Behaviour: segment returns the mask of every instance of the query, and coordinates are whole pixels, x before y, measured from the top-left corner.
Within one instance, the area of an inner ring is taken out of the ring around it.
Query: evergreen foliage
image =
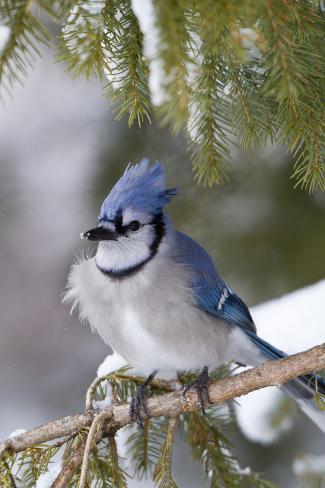
[[[172,472],[172,454],[176,431],[177,427],[177,423],[178,419],[173,417],[168,420],[166,428],[166,434],[165,440],[161,448],[157,464],[155,466],[153,474],[153,480],[158,488],[177,488]]]
[[[93,76],[108,80],[103,91],[118,118],[127,113],[129,125],[136,122],[140,125],[151,118],[151,112],[156,113],[163,124],[168,125],[176,132],[187,128],[192,147],[193,167],[196,178],[205,184],[220,183],[228,179],[228,169],[232,146],[239,144],[244,148],[263,147],[267,142],[284,144],[296,158],[292,176],[297,186],[313,191],[317,189],[325,190],[324,143],[324,38],[322,2],[315,0],[217,0],[151,0],[155,18],[151,34],[159,37],[155,40],[140,30],[139,20],[133,12],[131,0],[4,0],[0,5],[1,25],[10,28],[10,33],[0,53],[0,85],[7,89],[12,82],[25,76],[38,51],[37,43],[49,41],[48,33],[38,15],[39,10],[44,10],[62,24],[59,59],[65,62],[74,75]],[[149,88],[152,64],[158,60],[161,66],[159,106],[153,106]],[[149,58],[145,57],[147,43],[157,45],[156,52]]]
[[[38,41],[47,43],[49,39],[49,34],[41,22],[30,12],[31,2],[29,1],[20,0],[15,2],[4,2],[1,6],[0,13],[1,23],[5,26],[10,29],[8,38],[1,51],[0,60],[0,80],[4,89],[8,90],[9,86],[13,81],[20,80],[26,75],[28,68],[32,65],[36,55],[39,55],[37,44]]]

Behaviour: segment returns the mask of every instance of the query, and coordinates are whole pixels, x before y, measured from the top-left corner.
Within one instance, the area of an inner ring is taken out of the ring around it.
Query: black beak
[[[113,240],[117,240],[118,234],[103,227],[97,227],[80,234],[81,239],[84,239],[94,241]]]

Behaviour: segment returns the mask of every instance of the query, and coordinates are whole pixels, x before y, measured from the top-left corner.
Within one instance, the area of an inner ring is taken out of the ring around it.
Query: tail
[[[316,404],[316,395],[321,395],[325,397],[325,379],[316,374],[306,374],[289,381],[280,388],[294,400],[295,400],[303,412],[325,433],[325,410]],[[286,354],[259,337],[252,331],[245,331],[251,340],[258,348],[264,357],[269,360],[281,359],[288,356]]]

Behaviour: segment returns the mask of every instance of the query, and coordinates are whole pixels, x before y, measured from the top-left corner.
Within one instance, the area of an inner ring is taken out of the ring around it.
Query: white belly
[[[169,375],[171,371],[197,369],[207,366],[213,368],[230,359],[234,359],[227,354],[229,338],[232,328],[198,309],[194,304],[187,282],[187,277],[183,268],[175,269],[174,262],[172,271],[166,262],[152,261],[140,272],[133,276],[120,280],[112,280],[98,270],[93,258],[78,263],[72,267],[66,299],[78,307],[81,318],[87,321],[111,348],[126,359],[131,366],[145,373],[157,369]],[[159,287],[156,283],[159,278]]]
[[[133,354],[131,350],[126,353],[131,360],[131,361],[136,363],[137,367],[141,366],[144,362],[148,364],[147,369],[155,369],[158,356],[161,364],[162,360],[162,350],[157,340],[143,325],[143,321],[135,309],[128,306],[121,312],[121,320],[120,324],[122,336],[122,341],[119,345],[119,349],[123,349],[125,351],[131,348],[124,345],[129,344],[134,351]]]

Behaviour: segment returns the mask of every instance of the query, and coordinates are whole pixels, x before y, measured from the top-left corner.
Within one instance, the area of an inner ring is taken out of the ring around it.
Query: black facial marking
[[[139,270],[143,268],[143,266],[152,258],[150,257],[145,260],[137,264],[126,269],[118,270],[119,271],[108,270],[104,270],[100,268],[98,268],[102,273],[108,276],[113,279],[120,280],[124,278],[129,277],[132,275],[136,274]]]
[[[148,225],[153,225],[155,232],[155,236],[153,241],[150,247],[150,253],[149,257],[137,264],[128,268],[117,271],[109,270],[104,270],[97,268],[103,273],[114,279],[122,279],[129,276],[134,274],[144,267],[144,265],[150,261],[156,254],[158,250],[161,241],[165,234],[165,223],[163,219],[163,213],[161,213],[156,215],[152,221]],[[117,226],[117,221],[115,220],[116,227],[116,231],[119,232]],[[123,232],[123,225],[122,227],[122,234]],[[121,218],[122,221],[122,215]]]
[[[116,232],[120,234],[124,233],[123,232],[123,218],[122,211],[123,210],[119,209],[116,214],[115,221],[114,220],[115,224]]]
[[[162,239],[165,234],[165,224],[163,218],[163,214],[161,213],[155,216],[151,223],[154,227],[155,231],[155,238],[150,247],[151,254],[150,255],[150,259],[156,254],[160,243]]]

